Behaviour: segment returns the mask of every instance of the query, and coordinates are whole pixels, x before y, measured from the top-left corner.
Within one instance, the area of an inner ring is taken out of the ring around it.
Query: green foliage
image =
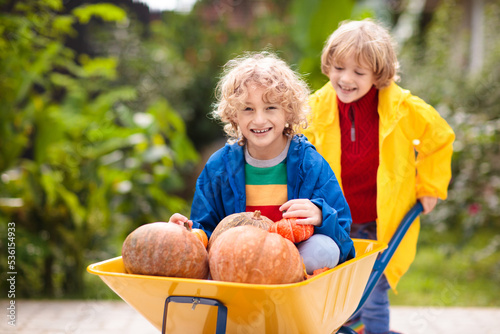
[[[414,39],[403,47],[400,59],[403,71],[403,87],[412,89],[413,93],[434,105],[455,131],[456,137],[452,166],[453,175],[447,200],[440,203],[430,215],[423,218],[423,229],[432,231],[420,237],[422,248],[439,246],[439,263],[462,261],[468,269],[454,265],[454,276],[466,275],[467,282],[456,283],[466,285],[500,281],[500,268],[498,264],[500,220],[500,114],[497,109],[500,102],[500,43],[496,35],[500,28],[500,6],[495,1],[485,5],[485,63],[481,72],[473,75],[465,65],[468,56],[469,31],[460,33],[466,14],[454,0],[443,1],[421,41]],[[494,302],[490,301],[477,303],[481,305],[490,305]]]
[[[98,4],[89,4],[83,5],[75,9],[73,13],[80,23],[87,24],[93,16],[99,17],[105,21],[112,22],[117,22],[125,20],[127,16],[126,12],[122,9],[112,4],[106,3],[102,3]]]
[[[467,58],[467,51],[460,53],[459,45],[466,46],[468,41],[467,34],[454,34],[453,31],[458,31],[464,14],[457,9],[455,1],[444,1],[436,13],[435,18],[426,35],[424,48],[413,45],[404,46],[402,58],[404,86],[412,87],[412,91],[434,105],[448,121],[455,131],[456,137],[453,160],[453,177],[450,187],[449,198],[438,206],[436,212],[432,214],[432,222],[438,225],[441,232],[461,231],[457,239],[462,245],[480,229],[500,230],[500,148],[498,144],[500,137],[500,117],[497,106],[500,101],[499,87],[500,79],[499,53],[500,41],[491,38],[485,53],[487,61],[481,73],[477,75],[468,72],[468,68],[463,66],[463,58]],[[495,34],[500,26],[498,19],[499,6],[492,4],[487,7],[486,37]]]
[[[174,194],[183,188],[182,171],[189,168],[199,157],[186,135],[185,124],[166,99],[159,97],[147,101],[137,108],[139,92],[134,86],[115,82],[119,77],[119,59],[107,56],[92,58],[82,54],[76,61],[74,53],[63,44],[65,36],[74,34],[71,24],[77,20],[84,22],[95,16],[112,23],[126,18],[122,9],[106,4],[84,6],[74,10],[75,15],[61,15],[62,1],[32,1],[16,2],[12,11],[1,16],[0,55],[0,97],[0,171],[1,175],[0,198],[0,235],[6,235],[7,221],[16,224],[16,245],[17,297],[81,296],[85,289],[84,278],[86,266],[91,262],[119,255],[122,241],[130,231],[141,224],[168,219],[173,212],[187,212],[187,202]],[[6,251],[2,251],[0,268],[6,273]],[[0,244],[5,250],[6,238],[2,238]]]
[[[222,127],[208,117],[214,100],[214,91],[223,65],[229,60],[245,51],[268,50],[281,51],[281,56],[292,58],[292,53],[289,41],[288,24],[283,24],[285,12],[262,11],[249,16],[249,23],[245,25],[232,21],[231,14],[245,4],[241,3],[223,2],[215,4],[211,1],[200,1],[191,13],[163,12],[160,20],[155,20],[144,28],[131,19],[129,26],[117,26],[97,25],[91,26],[93,37],[93,46],[99,54],[113,56],[119,60],[118,72],[124,83],[133,84],[138,90],[137,106],[150,99],[160,97],[166,98],[179,113],[186,124],[186,131],[196,147],[200,149],[223,136]],[[205,19],[208,6],[213,6],[211,11],[216,17]]]
[[[328,79],[321,71],[320,67],[321,61],[321,53],[324,45],[329,36],[338,26],[340,22],[350,18],[355,6],[355,0],[345,1],[335,1],[323,0],[305,1],[295,0],[291,7],[291,12],[296,21],[292,28],[292,37],[298,47],[300,55],[299,69],[303,73],[308,73],[308,80],[311,87],[314,90],[318,89],[326,83]]]

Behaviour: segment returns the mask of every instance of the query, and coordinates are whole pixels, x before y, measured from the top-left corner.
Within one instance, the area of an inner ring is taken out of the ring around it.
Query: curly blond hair
[[[329,37],[323,49],[321,59],[321,67],[322,73],[328,76],[332,67],[343,62],[346,57],[354,56],[357,63],[368,65],[373,72],[376,80],[375,86],[379,89],[387,86],[393,81],[399,81],[398,71],[399,65],[395,49],[395,44],[388,30],[380,24],[370,19],[366,19],[359,21],[345,21],[341,22],[338,28]]]
[[[306,82],[282,60],[275,55],[267,52],[247,53],[225,63],[221,79],[216,88],[216,101],[212,115],[216,119],[220,120],[224,125],[224,130],[230,141],[238,141],[240,145],[244,145],[245,140],[236,122],[236,112],[243,109],[244,103],[248,96],[248,90],[253,84],[264,88],[264,98],[271,103],[279,103],[285,111],[287,124],[283,134],[292,136],[307,126],[308,98],[310,91]]]

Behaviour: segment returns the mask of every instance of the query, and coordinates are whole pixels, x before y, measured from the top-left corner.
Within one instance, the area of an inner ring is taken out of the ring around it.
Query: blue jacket
[[[315,228],[315,233],[323,234],[332,238],[340,248],[340,263],[354,257],[355,253],[352,241],[349,236],[352,219],[349,208],[335,175],[326,160],[318,153],[313,145],[307,141],[306,137],[299,135],[292,138],[286,160],[287,168],[287,184],[288,200],[295,199],[309,199],[322,210],[323,221],[321,226]],[[192,228],[202,228],[210,235],[218,223],[225,217],[233,213],[244,212],[246,208],[244,147],[234,144],[227,144],[209,158],[197,181],[190,217],[194,224]]]

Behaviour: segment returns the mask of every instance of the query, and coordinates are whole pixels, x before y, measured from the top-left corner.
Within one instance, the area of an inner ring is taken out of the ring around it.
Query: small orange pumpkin
[[[128,273],[148,275],[203,279],[208,277],[208,254],[205,248],[195,235],[180,225],[172,223],[156,222],[140,226],[129,234],[125,240],[122,247],[122,257],[125,269]]]
[[[265,216],[264,217],[258,209],[254,212],[245,212],[235,213],[227,216],[219,222],[210,237],[208,244],[208,250],[210,251],[211,246],[220,235],[226,231],[234,227],[239,226],[246,226],[248,225],[257,227],[263,229],[267,231],[274,222],[270,219]]]
[[[299,282],[304,279],[303,263],[297,247],[290,241],[277,235],[253,226],[239,226],[230,229],[223,233],[213,244],[209,254],[209,263],[211,276],[215,280],[243,283],[260,284],[282,284]]]
[[[297,224],[296,221],[297,218],[284,218],[270,226],[269,232],[276,233],[293,242],[293,243],[297,243],[306,240],[312,236],[314,232],[314,226],[312,225]]]
[[[318,275],[331,269],[332,268],[326,267],[322,267],[324,268],[321,268],[314,270],[312,275],[308,275],[306,272],[306,279],[309,279]]]
[[[190,232],[194,234],[202,243],[205,248],[206,249],[208,245],[208,238],[204,230],[195,228],[191,228],[188,223],[184,223],[185,228]]]

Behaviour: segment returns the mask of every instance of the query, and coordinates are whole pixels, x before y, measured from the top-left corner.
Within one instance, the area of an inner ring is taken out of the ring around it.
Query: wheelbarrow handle
[[[418,200],[415,205],[409,210],[400,223],[396,231],[388,244],[388,248],[382,252],[380,256],[376,261],[360,302],[356,311],[351,318],[354,318],[366,301],[380,278],[403,238],[414,221],[423,210],[423,206]]]

